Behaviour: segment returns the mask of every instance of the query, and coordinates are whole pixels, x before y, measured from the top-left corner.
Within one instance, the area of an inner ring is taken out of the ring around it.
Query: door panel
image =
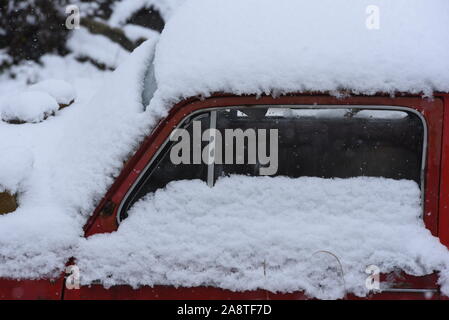
[[[111,199],[118,205],[123,200],[131,185],[137,181],[138,177],[134,172],[141,172],[148,164],[155,155],[157,151],[173,130],[187,114],[210,108],[214,108],[244,105],[311,105],[382,105],[408,107],[416,110],[425,116],[428,127],[427,150],[427,164],[425,174],[425,213],[424,220],[427,227],[435,236],[438,232],[438,218],[441,148],[443,121],[443,104],[441,99],[426,100],[416,97],[403,97],[399,98],[381,97],[355,97],[342,99],[326,96],[286,96],[276,99],[269,97],[263,97],[259,99],[255,97],[215,97],[201,101],[188,101],[175,106],[167,118],[142,146],[135,158],[130,161],[131,165],[125,168],[120,179],[106,196],[104,200]],[[243,299],[274,299],[281,298],[292,299],[305,298],[303,294],[297,293],[286,295],[269,293],[263,290],[243,293],[234,293],[229,291],[213,288],[182,288],[160,287],[152,288],[146,287],[136,290],[126,286],[119,286],[106,290],[100,285],[94,285],[90,287],[83,287],[79,290],[66,291],[65,295],[67,299],[208,299],[222,299],[226,298]],[[437,287],[435,274],[424,277],[401,276],[395,288],[418,289],[433,289]],[[404,297],[417,298],[427,298],[423,293],[416,292],[400,293],[395,292],[372,296],[377,299],[383,297],[399,299]],[[94,215],[89,224],[101,226],[101,220],[105,218],[100,215]],[[86,229],[88,235],[104,232],[100,228],[94,231]],[[117,229],[117,226],[105,226],[105,229]],[[154,141],[158,141],[158,145],[154,145]],[[438,297],[436,293],[433,298]],[[117,209],[113,216],[117,214]]]

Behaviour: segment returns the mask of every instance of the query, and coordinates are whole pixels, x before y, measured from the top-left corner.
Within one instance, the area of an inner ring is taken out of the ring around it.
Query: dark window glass
[[[345,178],[365,176],[415,180],[420,185],[424,134],[424,127],[421,119],[416,114],[402,111],[346,109],[293,109],[243,108],[238,110],[232,109],[218,111],[216,128],[225,136],[224,129],[267,129],[278,129],[279,157],[278,171],[276,175],[294,177],[306,176],[328,178]],[[215,177],[233,174],[259,176],[260,163],[240,165],[215,165]],[[247,144],[245,144],[245,155],[247,155]],[[269,140],[267,135],[267,145]]]
[[[126,200],[121,212],[120,220],[127,218],[127,211],[139,200],[146,195],[154,192],[159,189],[165,188],[167,184],[173,181],[186,180],[194,180],[198,179],[207,182],[207,165],[203,164],[180,164],[176,165],[172,163],[170,156],[171,149],[176,142],[168,142],[156,158],[149,168],[143,175],[130,195]],[[193,134],[193,121],[201,122],[202,133],[210,127],[210,117],[209,113],[205,113],[186,120],[181,128],[186,129],[192,138]],[[190,150],[193,151],[193,139],[190,140],[191,146]],[[202,143],[203,147],[206,144]]]
[[[201,122],[201,134],[213,125],[222,135],[222,154],[224,162],[228,143],[225,130],[266,130],[266,145],[269,153],[270,147],[270,129],[276,129],[278,133],[278,168],[275,176],[337,178],[347,178],[364,176],[414,180],[421,185],[421,180],[425,127],[420,117],[412,112],[388,110],[346,109],[303,109],[285,108],[244,107],[223,109],[192,116],[184,121],[183,127],[193,137],[193,122]],[[261,165],[257,159],[255,164],[248,164],[248,140],[244,139],[244,164],[238,164],[236,145],[234,140],[232,164],[216,164],[209,166],[203,162],[199,164],[173,164],[169,154],[176,142],[167,142],[159,154],[144,173],[125,201],[120,213],[120,220],[126,219],[128,209],[141,198],[162,188],[173,181],[198,179],[211,184],[221,177],[234,174],[240,175],[259,176]],[[190,139],[190,159],[193,161],[194,139]],[[201,142],[202,152],[210,142]]]

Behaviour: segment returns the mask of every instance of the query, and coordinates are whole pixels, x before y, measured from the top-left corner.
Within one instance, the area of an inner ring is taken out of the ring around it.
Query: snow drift
[[[0,117],[3,121],[20,123],[24,122],[35,123],[41,122],[50,115],[55,113],[59,108],[57,101],[52,96],[45,92],[39,91],[28,91],[6,98],[0,105]]]
[[[449,257],[447,249],[424,227],[420,202],[420,189],[414,181],[398,181],[380,178],[328,179],[313,178],[259,177],[232,176],[221,180],[211,189],[202,181],[174,181],[164,189],[149,195],[136,204],[117,233],[93,236],[82,243],[77,254],[77,264],[83,272],[81,281],[87,284],[99,279],[105,285],[128,284],[137,287],[141,285],[169,285],[185,287],[212,286],[238,291],[265,289],[276,292],[288,292],[303,291],[313,297],[339,299],[350,291],[363,296],[368,293],[365,283],[367,266],[377,265],[385,274],[400,269],[414,275],[424,275],[446,268]]]
[[[51,79],[46,80],[42,81],[35,84],[30,87],[30,90],[45,92],[46,93],[53,97],[60,106],[67,106],[74,102],[76,96],[76,92],[72,85],[67,82],[63,80]]]
[[[88,103],[76,103],[41,123],[16,126],[0,121],[0,148],[2,157],[0,171],[0,190],[10,191],[18,194],[19,208],[14,212],[5,216],[0,216],[0,277],[30,279],[59,276],[83,234],[82,228],[88,217],[93,211],[95,205],[102,197],[123,165],[123,160],[137,147],[139,142],[148,132],[156,120],[146,112],[142,104],[141,94],[146,67],[151,63],[156,39],[146,42],[133,53],[129,59],[108,78],[99,93]]]

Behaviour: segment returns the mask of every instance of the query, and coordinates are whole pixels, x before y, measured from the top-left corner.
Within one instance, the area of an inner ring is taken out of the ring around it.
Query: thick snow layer
[[[313,1],[281,0],[274,2],[270,0],[190,0],[179,8],[168,22],[162,34],[156,57],[156,76],[159,88],[157,96],[161,103],[170,102],[191,96],[208,95],[214,92],[229,92],[241,94],[283,93],[288,92],[349,90],[357,93],[372,94],[379,91],[390,93],[398,92],[425,93],[430,96],[434,91],[449,91],[449,42],[443,39],[448,39],[449,21],[449,1],[445,0],[317,0]],[[367,8],[373,5],[379,7],[380,29],[368,29],[366,23],[368,19]]]
[[[415,276],[429,274],[436,270],[445,270],[449,259],[449,251],[424,227],[421,216],[420,190],[415,182],[372,178],[335,179],[305,178],[293,179],[282,177],[277,178],[234,176],[219,180],[213,189],[200,180],[171,182],[166,188],[144,198],[131,209],[129,217],[120,226],[117,233],[96,235],[82,242],[77,255],[77,263],[82,271],[81,281],[86,284],[100,279],[105,285],[128,284],[137,287],[141,285],[214,286],[238,291],[253,290],[258,288],[284,292],[303,290],[310,296],[322,298],[339,298],[350,292],[365,296],[366,266],[377,265],[382,272],[390,272],[400,268]]]
[[[111,184],[121,168],[125,159],[135,149],[142,138],[154,125],[155,119],[145,111],[140,98],[146,67],[150,63],[156,38],[145,43],[134,52],[128,60],[112,74],[108,74],[103,82],[98,94],[91,99],[89,95],[92,89],[84,88],[82,84],[98,89],[87,79],[77,81],[82,94],[72,106],[57,113],[57,115],[37,124],[12,125],[0,121],[0,150],[7,150],[6,167],[0,166],[0,184],[2,189],[13,189],[18,195],[19,208],[15,212],[0,217],[0,278],[22,278],[29,279],[59,276],[69,258],[74,255],[74,249],[83,235],[82,228],[95,206]],[[53,62],[49,57],[46,62],[65,72],[71,71],[67,67],[73,62],[57,59]],[[12,167],[20,174],[12,178],[5,171]],[[19,160],[24,156],[22,150],[27,150],[29,159],[25,161]]]
[[[28,175],[31,174],[33,166],[33,157],[29,150],[22,148],[14,147],[10,147],[2,150],[0,160],[0,192],[8,191],[9,192],[14,193],[18,192],[21,188],[21,184],[25,181]]]
[[[63,105],[67,105],[71,103],[75,100],[76,96],[76,92],[72,85],[67,82],[63,80],[51,79],[47,79],[49,80],[42,81],[30,87],[30,90],[40,91],[45,92],[50,95],[56,100],[58,104]]]
[[[160,34],[156,31],[137,25],[132,24],[128,24],[124,26],[123,25],[123,30],[128,38],[133,41],[135,42],[141,39],[147,39],[158,38]]]
[[[51,54],[47,54],[42,57],[39,64],[31,61],[28,61],[16,66],[11,67],[10,72],[14,75],[13,79],[6,73],[0,75],[0,100],[10,95],[22,92],[28,90],[30,82],[32,84],[52,79],[58,79],[63,80],[69,83],[74,87],[77,94],[77,102],[86,103],[99,88],[99,86],[110,73],[110,71],[102,71],[89,63],[80,63],[72,53],[63,57]]]
[[[120,65],[128,56],[130,53],[118,44],[113,42],[105,36],[92,34],[88,32],[85,28],[81,28],[78,30],[74,30],[71,36],[67,42],[67,48],[71,50],[78,58],[90,58],[113,69]]]
[[[34,123],[40,122],[50,115],[56,112],[60,108],[57,102],[50,94],[40,91],[26,91],[19,94],[8,97],[1,102],[0,105],[1,119],[5,121],[14,121]]]

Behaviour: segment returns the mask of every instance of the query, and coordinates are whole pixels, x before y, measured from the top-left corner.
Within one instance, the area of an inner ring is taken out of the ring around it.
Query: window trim
[[[152,168],[154,164],[161,154],[172,141],[170,141],[171,133],[169,136],[163,143],[139,175],[135,182],[131,185],[120,204],[117,211],[117,217],[116,215],[117,224],[120,225],[122,221],[127,218],[122,218],[124,215],[123,209],[134,192],[139,192],[140,189],[139,186],[141,182],[145,177],[148,171]],[[182,129],[191,122],[195,121],[205,115],[209,115],[210,118],[211,111],[207,109],[199,110],[195,112],[186,115],[178,124],[172,131],[173,132],[178,129]],[[209,175],[210,168],[208,167],[207,175]]]
[[[402,111],[414,114],[421,120],[423,127],[423,144],[420,187],[421,191],[421,204],[422,210],[420,218],[424,220],[425,205],[426,201],[425,197],[426,193],[426,170],[427,166],[429,129],[426,119],[422,113],[414,108],[402,106],[380,105],[347,105],[341,104],[329,105],[325,104],[315,105],[287,104],[256,104],[254,105],[234,105],[219,107],[213,107],[200,109],[187,114],[172,131],[180,128],[186,124],[190,119],[194,119],[196,115],[210,113],[211,121],[211,128],[214,124],[213,119],[215,112],[215,121],[217,111],[236,108],[261,108],[298,109],[358,109],[369,110],[392,111]],[[153,156],[142,171],[139,176],[127,191],[120,203],[117,211],[116,220],[118,227],[124,219],[121,218],[123,209],[128,200],[147,172],[151,167],[170,141],[170,137],[168,137]],[[210,186],[209,176],[212,169],[213,174],[213,164],[208,167],[208,185]]]

